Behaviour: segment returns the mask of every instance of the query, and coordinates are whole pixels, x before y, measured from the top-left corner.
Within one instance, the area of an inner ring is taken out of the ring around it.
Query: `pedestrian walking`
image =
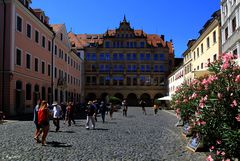
[[[67,114],[68,126],[71,126],[71,122],[73,122],[74,125],[75,123],[74,116],[74,112],[73,103],[71,102],[69,102],[67,108]]]
[[[155,116],[157,114],[159,107],[159,105],[158,104],[154,104],[153,108]]]
[[[89,129],[89,125],[91,120],[92,128],[95,129],[95,118],[94,118],[96,114],[96,107],[95,109],[94,105],[92,101],[89,101],[88,104],[86,112],[87,113],[86,128],[87,129]]]
[[[65,124],[66,113],[66,109],[67,105],[66,107],[66,102],[62,102],[61,105],[62,114],[62,118],[64,121]]]
[[[62,113],[61,115],[62,111],[60,104],[59,106],[58,104],[55,100],[52,105],[53,107],[53,123],[56,127],[56,132],[58,132],[60,128],[60,120]]]
[[[123,116],[127,117],[127,113],[128,107],[126,100],[123,100],[122,104],[123,108]]]
[[[111,120],[112,119],[113,113],[115,109],[114,105],[111,103],[110,104],[109,114]]]
[[[140,104],[140,105],[142,108],[143,114],[147,115],[145,107],[146,106],[146,102],[142,99],[139,104]]]
[[[102,122],[105,123],[105,116],[107,109],[107,108],[106,104],[102,101],[100,105],[100,111],[102,119]]]
[[[34,135],[34,140],[37,142],[35,143],[40,143],[41,141],[39,139],[40,133],[41,135],[40,127],[38,123],[38,112],[41,104],[41,100],[40,98],[37,102],[37,104],[34,108],[34,113],[33,111],[34,115],[33,120],[36,127]]]
[[[100,106],[99,105],[97,101],[98,100],[94,100],[93,103],[93,107],[94,105],[96,112],[96,116],[95,114],[94,118],[97,123],[97,115],[99,111]]]
[[[43,146],[46,146],[46,138],[48,134],[49,129],[50,125],[49,127],[50,112],[48,108],[47,103],[46,101],[42,101],[38,112],[38,123],[40,127],[41,128],[43,133],[42,136],[42,141],[41,141]]]

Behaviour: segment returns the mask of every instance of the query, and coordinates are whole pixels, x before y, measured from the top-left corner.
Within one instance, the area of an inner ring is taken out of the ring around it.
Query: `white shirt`
[[[58,105],[57,105],[53,107],[53,118],[60,118],[61,116],[61,107]]]

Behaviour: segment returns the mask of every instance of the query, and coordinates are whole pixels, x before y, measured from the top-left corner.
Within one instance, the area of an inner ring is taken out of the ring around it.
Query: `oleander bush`
[[[209,156],[207,160],[233,160],[233,158],[238,158],[240,153],[240,67],[235,62],[235,57],[231,53],[227,54],[223,54],[222,59],[211,64],[209,64],[209,72],[212,74],[194,80],[189,84],[184,83],[176,92],[170,104],[175,108],[177,114],[181,119],[192,123],[194,131],[199,132],[204,139],[205,143],[213,153],[213,157]]]

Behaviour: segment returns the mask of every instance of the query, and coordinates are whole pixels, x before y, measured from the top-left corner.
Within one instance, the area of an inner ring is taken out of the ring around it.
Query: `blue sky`
[[[131,25],[134,29],[142,29],[149,34],[164,34],[167,41],[173,40],[176,57],[180,57],[187,47],[187,43],[189,39],[197,38],[199,35],[199,31],[206,22],[216,10],[220,9],[220,0],[123,0],[119,1],[115,0],[32,0],[31,8],[40,8],[45,11],[45,14],[50,17],[50,24],[56,24],[65,23],[69,32],[71,28],[72,31],[78,34],[83,33],[103,33],[108,29],[114,29],[119,26],[119,22],[122,21],[124,14],[126,15],[127,21],[130,21]]]

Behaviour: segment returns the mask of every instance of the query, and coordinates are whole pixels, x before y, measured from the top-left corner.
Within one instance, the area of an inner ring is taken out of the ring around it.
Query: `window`
[[[201,44],[201,52],[203,55],[203,44]],[[209,39],[209,38],[208,37],[208,39]]]
[[[17,17],[17,31],[22,32],[22,18],[18,16]]]
[[[208,36],[207,39],[207,48],[210,48],[210,40]]]
[[[216,31],[214,31],[213,34],[213,43],[216,43],[217,41],[216,35]]]
[[[42,87],[42,100],[46,100],[46,88],[44,87]]]
[[[140,42],[140,47],[143,48],[145,47],[145,42]]]
[[[99,79],[99,83],[100,85],[104,85],[104,80],[106,79],[102,76],[100,76]]]
[[[215,62],[217,59],[217,54],[214,54],[213,59]]]
[[[119,53],[119,60],[124,60],[124,54],[123,53]]]
[[[197,48],[197,59],[199,56],[199,48]]]
[[[133,76],[133,85],[137,85],[137,77],[135,76]]]
[[[16,49],[16,64],[20,66],[21,66],[21,59],[22,51],[20,49]]]
[[[127,60],[131,60],[131,54],[129,53],[127,53]]]
[[[27,37],[30,38],[32,37],[32,29],[30,24],[27,24]]]
[[[35,58],[35,71],[38,72],[38,68],[39,64],[38,62],[38,58]]]
[[[203,63],[201,63],[201,69],[203,69]]]
[[[165,54],[161,53],[160,55],[160,59],[161,61],[165,61]]]
[[[100,53],[99,58],[99,60],[103,61],[104,59],[105,61],[105,57],[104,53]]]
[[[145,54],[144,53],[140,53],[140,59],[142,62],[145,58]]]
[[[111,42],[107,41],[105,43],[105,48],[109,48],[110,47],[110,43]],[[119,47],[119,44],[118,45]]]
[[[85,58],[86,60],[90,60],[90,58],[91,54],[89,53],[87,53]],[[68,58],[68,60],[69,60],[69,59]]]
[[[94,60],[95,62],[96,58],[96,53],[92,53],[91,58],[91,60]]]
[[[151,60],[151,56],[150,53],[147,53],[146,55],[146,59],[144,60]]]
[[[236,28],[236,18],[235,16],[232,20],[232,32],[235,32]]]
[[[51,52],[51,41],[48,40],[48,51]]]
[[[158,54],[154,54],[154,61],[157,61],[158,59]]]
[[[113,55],[113,60],[118,60],[118,55],[119,54],[115,53]]]
[[[234,51],[233,49],[233,55],[236,57],[238,57],[238,52],[236,48]]]
[[[158,69],[158,65],[154,65],[154,72],[158,72],[159,70]]]
[[[36,29],[35,31],[35,42],[38,43],[39,43],[39,33]]]
[[[26,54],[26,68],[29,69],[31,68],[31,55],[30,54]]]
[[[58,48],[55,44],[55,51],[54,52],[56,56],[57,54],[57,52]]]
[[[65,52],[65,62],[67,62],[67,54]]]
[[[151,66],[150,65],[146,65],[146,72],[150,72],[151,70]]]
[[[194,51],[194,61],[196,58],[196,53]]]
[[[42,36],[42,47],[45,48],[45,40],[46,42],[45,38],[46,40],[45,36]]]
[[[127,85],[130,86],[131,84],[131,77],[129,75],[127,78]]]
[[[48,64],[48,76],[52,75],[51,74],[51,66],[52,65]]]
[[[42,61],[42,74],[45,74],[45,62]]]
[[[145,72],[145,65],[141,65],[140,67],[140,71],[143,72]]]
[[[110,60],[110,53],[106,53],[105,56],[106,60]]]
[[[60,36],[61,42],[63,39],[63,34],[61,32]]]
[[[228,27],[226,27],[225,30],[225,42],[228,38]]]
[[[164,72],[165,70],[163,65],[160,65],[160,72]]]
[[[32,94],[31,88],[31,84],[26,84],[26,100],[31,100],[31,92]]]
[[[133,53],[132,56],[132,60],[137,60],[137,58],[136,53]]]

